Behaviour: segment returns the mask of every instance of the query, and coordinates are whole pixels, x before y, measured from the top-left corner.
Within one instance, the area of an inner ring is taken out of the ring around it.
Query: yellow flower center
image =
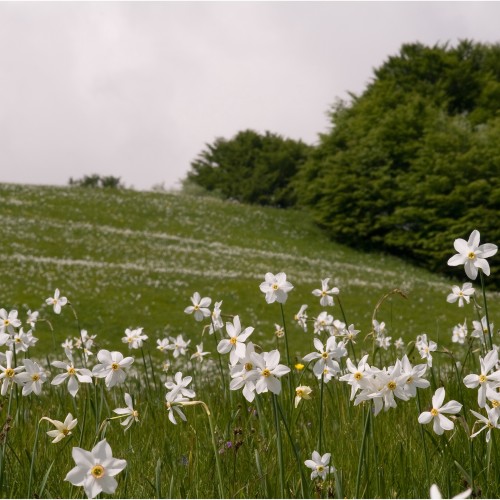
[[[500,401],[494,400],[492,402],[491,400],[492,406],[492,407],[496,408],[500,407]]]
[[[392,391],[394,391],[396,389],[397,385],[394,381],[390,381],[387,385],[388,388]]]
[[[273,290],[275,290],[275,291],[279,289],[279,285],[275,283],[272,285]]]
[[[236,337],[231,337],[230,340],[229,340],[232,345],[234,345],[238,342],[237,341]]]
[[[324,466],[322,465],[318,465],[317,467],[317,471],[319,472],[323,472],[324,470]]]
[[[36,373],[32,375],[31,379],[36,382],[37,381],[41,378],[40,377],[38,373],[37,375]]]
[[[327,359],[329,356],[328,352],[323,352],[321,356],[322,356],[323,359]]]
[[[6,377],[11,378],[15,375],[15,371],[11,368],[7,368],[4,373]]]
[[[70,432],[68,428],[63,428],[61,431],[65,436],[69,434]]]
[[[93,476],[97,479],[99,479],[103,477],[105,472],[105,470],[103,466],[99,464],[92,467],[91,472],[92,476]]]
[[[76,372],[77,371],[73,368],[75,367],[69,367],[67,371],[70,376],[74,376]]]
[[[8,319],[5,319],[3,322],[4,326],[8,326],[10,323]]]
[[[262,375],[265,377],[269,377],[271,374],[270,370],[266,368],[262,371]]]
[[[482,384],[486,382],[487,381],[487,377],[483,374],[482,373],[479,377],[479,382]]]
[[[360,373],[359,371],[354,374],[354,379],[356,380],[358,380],[362,379],[363,376],[361,372]]]
[[[253,364],[249,362],[245,363],[244,367],[246,371],[249,371],[253,369]]]
[[[411,376],[407,379],[407,383],[410,384],[412,383],[414,379],[413,376]]]
[[[132,416],[137,419],[139,416],[139,412],[136,410],[135,409],[132,413]]]
[[[472,260],[473,259],[475,258],[475,254],[472,250],[470,253],[469,251],[468,258]]]
[[[439,413],[437,409],[433,408],[430,413],[432,413],[430,414],[434,417],[438,416]]]
[[[321,293],[321,297],[322,295],[323,297],[327,295],[327,292],[326,291],[322,291]]]
[[[302,398],[304,394],[304,391],[301,389],[296,389],[296,395]]]
[[[118,363],[114,362],[111,365],[111,369],[114,371],[116,371],[120,369],[120,367]]]
[[[199,305],[194,305],[194,310],[199,310]]]

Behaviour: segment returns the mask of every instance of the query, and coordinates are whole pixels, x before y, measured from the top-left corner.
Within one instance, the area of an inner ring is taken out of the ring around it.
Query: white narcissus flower
[[[222,329],[224,325],[224,323],[221,316],[221,309],[222,301],[218,301],[220,302],[215,302],[213,312],[212,310],[211,317],[211,323],[209,329],[209,333],[210,335],[214,333],[214,331],[218,331]]]
[[[478,431],[472,434],[470,437],[473,438],[485,429],[488,429],[486,436],[486,440],[487,444],[490,440],[491,434],[491,429],[496,428],[496,429],[500,428],[498,421],[500,414],[496,408],[490,408],[486,403],[485,405],[487,416],[486,417],[473,410],[469,410],[479,419],[475,422],[474,426],[478,423],[484,424],[482,428]]]
[[[127,464],[126,460],[113,458],[111,448],[105,439],[98,443],[90,452],[78,447],[73,447],[72,452],[72,457],[77,465],[66,475],[65,480],[76,486],[83,486],[85,492],[89,499],[95,498],[100,492],[114,494],[117,487],[117,480],[113,477],[123,470]]]
[[[361,381],[365,375],[365,370],[369,369],[369,365],[367,364],[368,354],[365,354],[361,359],[356,367],[349,358],[346,361],[347,369],[349,372],[339,378],[340,381],[344,381],[351,385],[351,394],[350,399],[353,400],[357,390],[361,388]]]
[[[328,465],[331,457],[331,453],[325,453],[322,457],[317,451],[313,451],[311,459],[309,459],[304,462],[306,466],[312,470],[311,475],[311,479],[315,479],[316,477],[320,477],[323,481],[326,480],[327,474],[335,472],[335,467]]]
[[[451,257],[448,261],[448,265],[452,266],[465,265],[465,272],[469,279],[476,279],[479,268],[483,271],[485,275],[489,276],[490,272],[489,264],[486,259],[496,254],[498,249],[496,245],[488,243],[479,246],[480,238],[480,231],[474,230],[467,241],[461,238],[454,240],[454,248],[459,253]]]
[[[437,350],[437,346],[436,342],[427,339],[427,334],[418,335],[415,344],[422,358],[427,360],[428,367],[432,367],[432,355],[431,353]]]
[[[4,333],[13,334],[15,330],[14,329],[19,327],[22,323],[17,317],[19,312],[16,310],[12,310],[8,313],[3,307],[0,311],[0,333]]]
[[[97,378],[105,378],[105,383],[106,387],[110,388],[124,381],[126,377],[124,369],[130,367],[134,361],[134,357],[124,357],[119,351],[110,351],[103,349],[98,352],[97,357],[101,363],[93,367],[92,374]]]
[[[441,493],[437,485],[433,484],[430,489],[430,499],[436,500],[440,500],[443,498]],[[463,492],[451,498],[454,499],[464,499],[469,498],[470,495],[472,491],[471,487]]]
[[[41,421],[42,420],[46,420],[56,427],[56,430],[47,431],[47,435],[54,438],[52,443],[56,443],[60,441],[66,437],[72,434],[72,429],[74,429],[77,424],[77,418],[73,419],[72,413],[69,413],[63,422],[57,420],[53,420],[47,417],[42,417]]]
[[[19,381],[23,383],[22,395],[26,396],[32,392],[33,392],[37,395],[41,395],[41,388],[42,384],[47,380],[47,376],[44,370],[35,362],[29,359],[24,359],[23,362],[25,368],[25,372],[20,373],[18,377]]]
[[[425,375],[427,368],[427,364],[420,364],[413,367],[412,366],[406,354],[405,354],[401,361],[402,367],[402,373],[407,377],[405,383],[404,389],[411,397],[415,397],[417,388],[426,388],[430,386],[430,382],[422,377]]]
[[[222,339],[217,346],[217,351],[222,354],[230,353],[230,361],[231,365],[235,365],[238,361],[238,359],[245,356],[246,347],[244,343],[253,332],[255,328],[251,327],[248,327],[241,331],[241,323],[238,315],[233,318],[233,323],[229,322],[226,323],[226,331],[230,339]]]
[[[165,386],[171,393],[176,394],[180,394],[184,397],[191,398],[195,398],[195,392],[187,387],[192,381],[192,376],[183,377],[182,372],[177,372],[174,377],[174,382],[166,382]]]
[[[474,289],[471,283],[468,282],[463,284],[462,288],[456,286],[452,286],[452,293],[447,296],[447,303],[455,303],[458,299],[458,306],[463,308],[464,304],[464,300],[468,305],[470,302],[470,298],[474,293]]]
[[[21,384],[20,373],[25,367],[12,367],[13,351],[7,351],[5,354],[5,366],[0,365],[0,380],[2,384],[0,394],[4,397],[7,393],[8,387],[13,383]]]
[[[251,356],[254,351],[254,346],[252,342],[249,342],[246,348],[245,356],[239,359],[237,364],[230,367],[231,377],[232,379],[230,383],[230,390],[237,390],[243,387],[242,392],[247,401],[252,402],[255,398],[255,385],[254,380],[258,377],[258,373],[254,366]]]
[[[485,341],[485,336],[488,335],[488,324],[486,316],[482,316],[481,321],[473,321],[473,331],[471,332],[471,336],[479,339],[484,345]],[[493,332],[494,324],[490,322],[489,326],[490,330],[489,331]]]
[[[59,289],[56,288],[55,293],[54,291],[54,296],[46,299],[46,303],[53,306],[54,313],[59,314],[60,314],[62,306],[66,305],[68,301],[66,297],[60,297],[60,293]]]
[[[211,313],[209,307],[211,303],[211,298],[207,297],[202,298],[198,292],[195,292],[191,298],[192,305],[185,308],[184,312],[187,314],[193,314],[196,321],[201,321],[205,318],[211,316]]]
[[[269,272],[265,274],[265,281],[260,284],[259,288],[265,295],[266,302],[269,304],[275,302],[283,304],[286,302],[288,293],[293,289],[293,285],[290,282],[286,281],[286,275],[283,271],[275,275]]]
[[[196,350],[197,349],[195,353],[192,354],[190,359],[197,359],[199,363],[203,362],[204,356],[205,356],[211,353],[209,352],[204,352],[203,349],[203,343],[200,344],[196,346]]]
[[[257,380],[255,384],[255,389],[258,394],[270,391],[277,395],[281,392],[281,383],[279,379],[282,376],[290,372],[290,368],[279,363],[280,359],[280,354],[278,350],[274,350],[260,354],[251,353],[251,359],[257,371]]]
[[[142,333],[143,329],[144,328],[140,327],[132,330],[128,328],[125,331],[125,337],[121,338],[123,343],[127,343],[130,349],[138,349],[142,347],[144,341],[148,339],[148,336]]]
[[[174,391],[170,391],[165,395],[166,401],[165,405],[169,412],[168,418],[174,425],[178,424],[175,418],[175,412],[183,421],[187,421],[186,417],[181,409],[183,403],[189,402],[189,399],[185,397],[179,392]]]
[[[322,307],[333,306],[334,302],[332,295],[338,295],[340,290],[336,287],[329,289],[328,286],[329,278],[321,280],[322,285],[322,289],[316,289],[312,291],[312,294],[320,298],[320,304]]]
[[[294,403],[296,408],[301,400],[304,399],[308,400],[311,399],[310,393],[311,395],[312,389],[308,386],[298,386],[295,391],[295,398]]]
[[[186,341],[184,340],[182,335],[181,334],[176,337],[170,337],[170,341],[173,342],[169,345],[169,349],[173,351],[173,357],[176,358],[180,356],[178,355],[184,355],[186,354],[186,350],[189,345],[191,341],[191,340]]]
[[[38,321],[39,313],[38,311],[34,311],[28,310],[27,314],[27,318],[26,322],[30,325],[32,329],[34,329],[37,321]]]
[[[496,371],[490,374],[489,373],[495,366],[498,362],[498,351],[494,349],[489,351],[484,358],[479,357],[481,370],[479,375],[475,374],[470,374],[465,377],[463,381],[468,388],[475,388],[479,386],[478,397],[478,404],[481,409],[486,405],[486,393],[488,385],[492,387],[500,384],[500,371]]]
[[[125,402],[127,406],[126,408],[117,408],[112,411],[121,416],[127,416],[121,423],[122,426],[124,426],[124,431],[128,430],[134,422],[139,422],[139,415],[138,411],[133,408],[133,402],[130,394],[126,393],[124,395]]]
[[[92,383],[92,372],[85,368],[75,368],[73,358],[70,352],[66,351],[69,362],[58,361],[54,361],[51,363],[54,367],[66,370],[66,373],[56,375],[50,384],[54,385],[58,385],[62,383],[68,378],[68,390],[72,397],[75,397],[79,389],[78,382],[83,383]]]
[[[438,435],[442,435],[445,430],[452,430],[454,427],[454,423],[449,419],[443,415],[444,413],[449,414],[456,414],[461,411],[462,405],[454,400],[450,401],[444,405],[443,404],[445,396],[445,389],[442,387],[437,389],[432,399],[432,407],[431,411],[426,411],[421,413],[418,418],[418,422],[421,424],[426,424],[433,421],[433,430]]]
[[[302,327],[305,332],[307,331],[307,320],[308,316],[306,311],[309,305],[303,304],[300,309],[298,313],[294,316],[294,320]]]

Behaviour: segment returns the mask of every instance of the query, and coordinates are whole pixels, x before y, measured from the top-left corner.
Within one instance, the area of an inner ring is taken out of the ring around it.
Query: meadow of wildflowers
[[[2,186],[0,207],[5,241],[0,261],[6,279],[0,298],[0,495],[11,498],[189,498],[387,498],[500,497],[499,469],[500,366],[498,356],[498,294],[487,292],[490,259],[498,258],[496,244],[480,242],[480,233],[474,229],[450,243],[449,265],[457,267],[457,282],[448,281],[384,256],[359,254],[327,241],[300,213],[240,206],[215,200],[132,192],[106,193],[74,189]]]

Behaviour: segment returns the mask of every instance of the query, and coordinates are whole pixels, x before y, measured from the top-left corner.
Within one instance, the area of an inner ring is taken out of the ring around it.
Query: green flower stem
[[[424,450],[425,461],[426,471],[426,476],[428,484],[427,483],[427,488],[429,488],[430,478],[429,460],[428,456],[427,443],[426,445],[424,430],[422,425],[419,425],[419,429],[422,441],[422,443]],[[419,391],[417,389],[417,394],[416,403],[418,414],[419,415],[421,414],[421,410],[420,399]]]
[[[348,327],[348,322],[339,296],[337,296],[337,298],[344,322],[346,326],[347,329]],[[352,342],[350,342],[353,354],[353,357],[356,364],[358,363],[354,345],[354,342],[350,341]]]
[[[142,346],[141,345],[141,350],[144,368],[145,375],[146,377],[147,393],[147,397],[149,400],[150,390],[150,383],[148,373],[144,351]]]
[[[36,450],[41,420],[38,420],[36,427],[35,437],[34,440],[32,452],[31,456],[30,471],[28,483],[28,489],[26,498],[31,498],[31,488],[33,476],[35,459],[36,457]]]
[[[287,365],[291,370],[288,377],[287,376],[289,390],[289,394],[290,400],[289,399],[290,407],[292,407],[294,398],[293,395],[294,394],[293,389],[295,385],[295,379],[292,366],[289,352],[288,335],[287,331],[283,305],[284,304],[280,303],[280,307],[281,313],[284,332],[285,344],[287,360]]]
[[[481,283],[485,313],[487,326],[489,341],[489,346],[490,350],[493,349],[493,345],[491,329],[489,319],[486,294],[484,281],[483,272],[480,268],[479,272]]]
[[[320,397],[319,420],[319,429],[318,448],[318,452],[321,456],[322,453],[322,449],[323,419],[323,405],[324,383],[324,376],[323,374],[321,378],[320,391]]]
[[[273,393],[273,408],[275,424],[276,429],[277,445],[278,456],[280,476],[280,498],[285,498],[286,491],[285,488],[284,463],[283,458],[283,451],[282,446],[281,431],[278,412],[277,405],[277,396]]]
[[[359,490],[361,474],[361,470],[363,462],[367,433],[370,419],[370,413],[372,409],[371,404],[368,407],[367,414],[365,419],[363,432],[361,444],[359,454],[358,465],[356,478],[356,482],[355,493],[354,498],[359,498]]]

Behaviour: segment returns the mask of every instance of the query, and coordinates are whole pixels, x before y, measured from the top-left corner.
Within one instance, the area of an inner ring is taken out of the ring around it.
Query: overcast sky
[[[0,2],[0,182],[43,184],[67,184],[69,177],[78,178],[91,173],[119,176],[126,185],[145,190],[163,182],[168,189],[178,187],[191,162],[205,146],[217,137],[229,138],[248,127],[262,133],[266,130],[314,144],[319,134],[328,130],[327,111],[337,98],[348,98],[347,92],[361,93],[378,67],[404,43],[418,41],[429,45],[461,39],[495,43],[500,41],[500,2],[89,2]]]

